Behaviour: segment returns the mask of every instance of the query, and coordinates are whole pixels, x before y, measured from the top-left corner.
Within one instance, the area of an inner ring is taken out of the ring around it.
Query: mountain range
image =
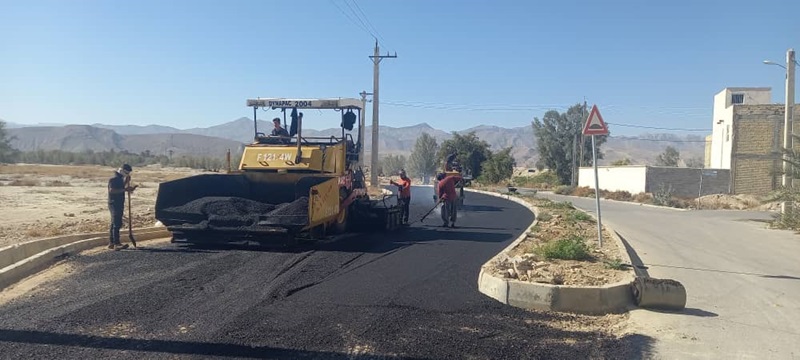
[[[26,125],[7,123],[10,135],[14,137],[12,146],[23,151],[42,150],[85,151],[125,150],[138,153],[148,150],[155,154],[166,154],[171,151],[174,155],[223,156],[227,149],[238,153],[253,137],[253,121],[248,118],[240,118],[229,122],[205,128],[180,129],[161,125],[74,125],[48,124]],[[601,147],[606,156],[600,165],[628,157],[634,164],[651,164],[667,146],[673,146],[679,151],[684,159],[697,158],[702,159],[704,152],[704,137],[695,135],[653,134],[643,134],[635,137],[613,136]],[[462,134],[472,132],[496,150],[510,146],[518,165],[532,167],[537,158],[535,140],[531,126],[511,128],[484,125],[457,132]],[[440,142],[452,137],[451,133],[438,129],[425,122],[416,125],[404,127],[380,126],[379,146],[382,154],[410,154],[416,139],[423,133],[428,133]],[[319,130],[303,129],[303,136],[330,136],[342,133],[340,128]],[[366,152],[371,150],[371,126],[366,126]],[[259,129],[271,129],[271,123],[259,120]],[[351,136],[356,137],[357,132],[353,131]]]

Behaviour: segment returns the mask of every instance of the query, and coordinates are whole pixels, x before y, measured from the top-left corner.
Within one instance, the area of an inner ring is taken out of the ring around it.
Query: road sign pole
[[[597,152],[596,148],[595,135],[591,135],[592,145],[592,150],[594,173],[595,192],[596,202],[597,226],[599,247],[602,248],[603,244],[602,229],[601,213],[600,206],[600,195],[598,174],[597,157]]]

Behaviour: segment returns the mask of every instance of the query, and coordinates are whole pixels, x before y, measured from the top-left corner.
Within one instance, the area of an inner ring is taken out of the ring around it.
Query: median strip
[[[590,235],[595,229],[596,223],[592,215],[565,203],[557,203],[547,200],[530,197],[524,198],[515,195],[469,189],[469,191],[503,198],[523,205],[535,214],[535,218],[529,229],[502,251],[482,266],[479,276],[479,291],[501,302],[522,308],[590,314],[622,313],[633,306],[631,284],[635,277],[633,271],[625,266],[631,262],[623,244],[615,232],[604,226],[604,238],[613,240],[606,242],[602,248],[593,247]]]

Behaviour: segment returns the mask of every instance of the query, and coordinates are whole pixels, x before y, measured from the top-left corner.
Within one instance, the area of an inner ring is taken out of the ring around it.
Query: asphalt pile
[[[257,223],[261,225],[305,225],[308,221],[308,197],[302,197],[292,202],[276,205],[261,202],[239,197],[204,197],[192,201],[180,206],[172,207],[164,210],[176,214],[184,214],[187,220],[191,219],[199,221],[207,220],[209,225],[220,227],[236,227],[251,226]]]
[[[292,202],[278,205],[274,210],[263,216],[259,224],[268,225],[305,225],[308,221],[308,197],[301,197]]]

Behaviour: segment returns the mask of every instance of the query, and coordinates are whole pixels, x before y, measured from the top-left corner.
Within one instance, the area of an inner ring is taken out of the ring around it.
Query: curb
[[[555,285],[524,282],[514,279],[501,278],[492,274],[488,269],[489,265],[499,259],[507,257],[506,253],[515,247],[527,237],[527,231],[482,266],[478,277],[478,289],[482,293],[505,304],[521,308],[598,315],[625,312],[633,307],[634,301],[630,286],[636,276],[632,274],[626,279],[615,283],[602,286],[589,286]],[[539,209],[525,201],[514,196],[479,190],[468,189],[469,191],[502,198],[521,204],[533,212],[536,217],[529,227],[534,226],[538,221]],[[605,230],[610,233],[615,242],[624,261],[631,263],[630,257],[626,250],[622,241],[611,227],[604,225]]]
[[[0,249],[0,290],[5,288],[35,273],[45,269],[61,257],[77,254],[82,251],[107,244],[109,235],[102,233],[99,237],[97,232],[92,234],[80,234],[35,240],[8,246]],[[152,227],[133,231],[137,241],[145,241],[169,236],[170,232],[162,227]]]

